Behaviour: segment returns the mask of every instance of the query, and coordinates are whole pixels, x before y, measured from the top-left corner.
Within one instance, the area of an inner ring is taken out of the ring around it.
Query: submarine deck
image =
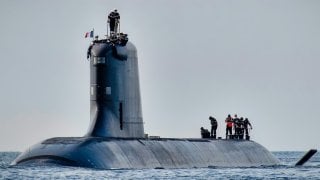
[[[278,165],[279,161],[265,148],[254,141],[242,140],[209,139],[189,138],[115,138],[93,137],[58,137],[49,139],[35,145],[20,155],[13,163],[13,165],[18,164],[46,162],[57,164],[95,168],[104,169],[132,169],[155,168],[183,168],[206,167],[250,167]]]
[[[137,138],[115,137],[57,137],[53,138],[50,138],[40,143],[45,144],[53,144],[60,143],[64,144],[81,143],[81,142],[90,140],[91,141],[95,141],[99,142],[103,141],[122,140],[146,140],[165,141],[183,141],[202,142],[208,142],[213,140],[220,141],[244,141],[246,140],[228,139],[224,139],[204,138],[161,138],[155,137],[141,138]]]

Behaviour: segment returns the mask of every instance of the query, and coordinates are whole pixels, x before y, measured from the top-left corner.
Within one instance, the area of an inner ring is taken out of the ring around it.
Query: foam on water
[[[206,179],[210,178],[221,179],[247,179],[251,178],[258,179],[272,179],[276,178],[291,179],[320,179],[320,153],[318,153],[313,157],[304,166],[296,167],[293,165],[302,157],[305,152],[285,152],[273,152],[276,157],[280,159],[282,165],[271,167],[247,168],[217,168],[213,167],[209,168],[177,169],[151,169],[129,170],[101,170],[85,168],[72,167],[49,165],[38,165],[10,167],[10,162],[14,160],[19,153],[15,152],[0,152],[0,179],[49,179],[47,178],[54,179],[174,179]]]

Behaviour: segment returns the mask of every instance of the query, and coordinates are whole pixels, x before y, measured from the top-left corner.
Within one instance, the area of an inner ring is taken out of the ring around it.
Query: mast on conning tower
[[[120,32],[120,15],[117,10],[118,9],[115,9],[109,13],[108,17],[108,21],[107,21],[110,28],[110,32],[109,36],[118,35],[118,32]]]
[[[128,39],[127,34],[120,32],[120,15],[116,8],[112,11],[108,14],[107,27],[107,33],[106,40],[114,45],[118,44],[119,45],[125,46],[128,41]],[[110,28],[110,33],[109,31]]]

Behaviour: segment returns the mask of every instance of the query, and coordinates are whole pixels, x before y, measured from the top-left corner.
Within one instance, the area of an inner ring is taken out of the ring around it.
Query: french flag
[[[85,34],[85,38],[89,37],[92,38],[94,37],[94,31],[93,30],[89,32],[86,32]]]

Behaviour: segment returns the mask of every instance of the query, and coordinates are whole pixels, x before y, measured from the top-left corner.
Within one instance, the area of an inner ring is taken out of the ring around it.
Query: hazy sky
[[[265,0],[255,1],[225,0],[221,1],[207,0],[146,0],[118,1],[87,0],[54,1],[42,0],[0,0],[0,84],[0,151],[16,150],[21,151],[44,139],[60,136],[81,136],[86,133],[89,123],[89,64],[85,57],[90,40],[84,38],[84,33],[94,28],[96,33],[103,37],[106,33],[106,13],[116,7],[121,15],[121,30],[129,34],[129,38],[137,47],[138,51],[144,125],[146,133],[163,137],[200,137],[200,126],[209,127],[208,115],[216,117],[219,123],[218,136],[224,136],[225,132],[224,120],[228,113],[250,118],[253,125],[252,139],[263,145],[270,150],[306,150],[310,148],[320,148],[319,120],[320,98],[320,10],[320,1],[302,0]]]

